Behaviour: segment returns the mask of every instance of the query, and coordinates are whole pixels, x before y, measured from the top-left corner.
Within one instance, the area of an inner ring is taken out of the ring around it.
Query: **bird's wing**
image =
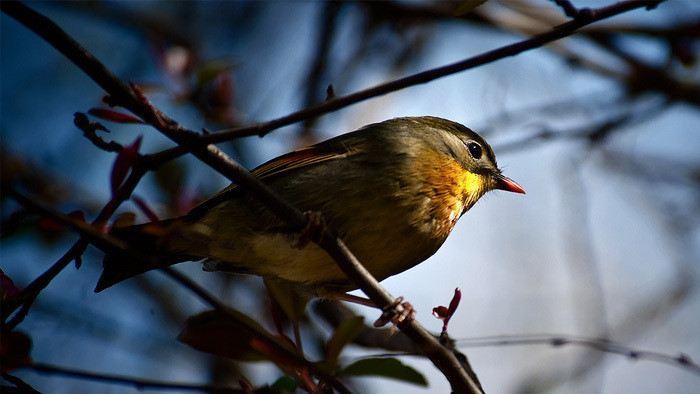
[[[341,144],[339,150],[337,144],[326,144],[322,143],[293,151],[275,158],[263,164],[251,171],[253,175],[262,180],[297,169],[309,166],[326,161],[346,157],[351,154],[351,150]],[[196,220],[209,210],[214,207],[234,197],[235,193],[238,193],[237,184],[234,183],[196,206],[187,213],[186,218],[192,220]]]

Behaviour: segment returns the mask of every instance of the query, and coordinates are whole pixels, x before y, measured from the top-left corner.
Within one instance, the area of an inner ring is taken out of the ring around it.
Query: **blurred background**
[[[468,356],[487,393],[693,393],[700,384],[699,375],[673,365],[606,353],[583,346],[550,346],[545,340],[559,334],[609,339],[634,348],[700,359],[700,131],[699,2],[671,0],[652,10],[636,10],[584,28],[578,35],[497,62],[369,100],[268,134],[220,144],[221,148],[249,169],[284,152],[396,116],[433,115],[464,123],[489,140],[506,175],[524,186],[527,196],[492,192],[463,217],[441,249],[422,265],[381,282],[389,292],[412,302],[420,323],[438,334],[443,323],[431,315],[432,307],[448,304],[456,286],[462,290],[462,303],[450,323],[449,333]],[[338,96],[509,45],[567,20],[560,8],[550,1],[490,1],[473,9],[472,2],[421,1],[407,2],[28,2],[29,6],[53,20],[123,80],[138,83],[155,106],[190,129],[214,131],[274,119],[326,99],[329,85]],[[102,253],[90,246],[79,270],[70,265],[42,292],[19,329],[33,339],[32,359],[63,367],[165,381],[236,385],[242,375],[257,387],[273,382],[283,374],[270,363],[238,363],[199,352],[175,340],[186,318],[208,308],[158,271],[95,294],[93,290],[100,272]],[[111,197],[110,174],[115,156],[94,147],[73,124],[73,114],[102,106],[104,91],[48,44],[4,13],[0,17],[0,138],[2,179],[26,194],[63,212],[83,210],[90,221]],[[21,289],[45,271],[78,239],[76,235],[37,217],[3,194],[0,268]],[[163,218],[178,215],[228,184],[226,179],[188,155],[146,176],[135,192]],[[271,328],[270,301],[258,278],[203,273],[197,263],[176,266],[225,301]],[[381,378],[355,378],[349,384],[359,392],[449,393],[449,384],[428,360],[406,356],[400,359],[426,375],[428,388]],[[42,392],[137,392],[136,388],[19,370],[12,373]],[[174,145],[150,127],[103,122],[112,132],[100,136],[126,145],[142,135],[141,153],[154,153]],[[333,328],[311,307],[302,327],[307,353],[320,358],[317,344],[328,338]],[[385,350],[350,346],[340,359],[347,362]],[[546,339],[538,344],[505,345],[489,338]],[[369,322],[377,318],[377,310],[351,306]],[[577,7],[602,7],[613,1],[573,1]],[[127,201],[118,212],[133,212],[146,220],[135,205]]]

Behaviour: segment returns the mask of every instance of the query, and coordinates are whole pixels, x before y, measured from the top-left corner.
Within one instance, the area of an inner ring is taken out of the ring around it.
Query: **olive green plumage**
[[[481,137],[463,125],[436,117],[414,117],[394,119],[366,126],[358,130],[279,157],[257,168],[253,173],[286,200],[301,210],[321,212],[328,229],[336,233],[372,274],[380,280],[403,271],[425,260],[441,246],[456,222],[485,192],[496,188],[523,193],[517,184],[501,175],[491,148]],[[145,252],[158,254],[165,265],[184,260],[210,259],[205,267],[209,269],[252,274],[294,282],[306,287],[345,290],[355,288],[326,253],[313,243],[299,249],[294,246],[299,234],[294,232],[244,190],[233,185],[193,209],[185,216],[162,223],[113,230],[114,235],[126,240],[138,240],[137,247]],[[98,284],[98,291],[122,280],[153,268],[125,262],[113,256],[106,256],[105,270]]]

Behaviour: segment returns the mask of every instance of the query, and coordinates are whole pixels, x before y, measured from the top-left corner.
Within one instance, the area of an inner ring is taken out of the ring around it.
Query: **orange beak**
[[[500,174],[494,176],[496,183],[496,189],[498,189],[512,192],[525,194],[524,190],[519,184],[512,180]]]

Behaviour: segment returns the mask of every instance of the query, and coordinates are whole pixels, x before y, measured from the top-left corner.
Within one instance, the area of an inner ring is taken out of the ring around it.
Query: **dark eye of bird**
[[[479,160],[482,154],[482,149],[477,143],[473,142],[469,142],[467,145],[470,154],[475,160]]]

